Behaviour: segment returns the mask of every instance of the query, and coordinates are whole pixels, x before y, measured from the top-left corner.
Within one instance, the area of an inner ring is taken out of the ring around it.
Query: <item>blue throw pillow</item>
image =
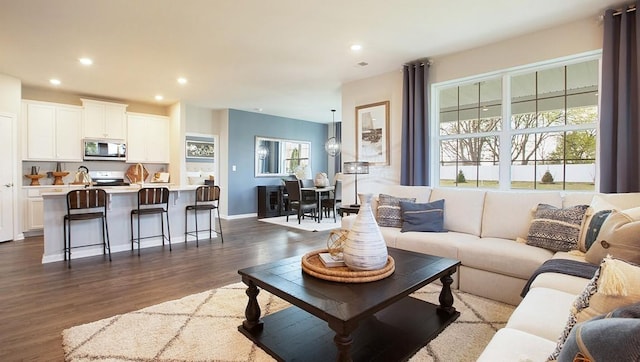
[[[417,203],[400,201],[400,206],[403,220],[401,232],[413,231],[426,232],[444,232],[448,231],[444,227],[444,198],[430,203]]]
[[[584,361],[640,361],[640,313],[640,303],[635,303],[615,310],[605,315],[598,316],[590,320],[575,325],[571,331],[557,358],[557,362]]]

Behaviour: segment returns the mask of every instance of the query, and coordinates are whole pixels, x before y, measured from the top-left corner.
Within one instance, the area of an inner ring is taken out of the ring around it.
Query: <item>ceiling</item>
[[[0,0],[0,72],[21,79],[24,86],[53,87],[48,80],[55,77],[62,82],[57,89],[83,95],[166,105],[180,101],[195,106],[214,109],[230,108],[318,122],[331,122],[331,109],[338,109],[336,121],[340,116],[341,84],[401,69],[403,63],[420,58],[440,56],[580,19],[593,17],[594,21],[609,7],[619,8],[624,2],[609,0],[455,0],[326,0],[322,1],[280,0]],[[78,64],[79,57],[91,57],[95,63],[88,67]],[[182,86],[176,82],[177,77],[187,77],[188,83]],[[357,43],[364,47],[359,51],[351,51],[350,46]],[[158,93],[165,97],[161,102],[153,99]]]

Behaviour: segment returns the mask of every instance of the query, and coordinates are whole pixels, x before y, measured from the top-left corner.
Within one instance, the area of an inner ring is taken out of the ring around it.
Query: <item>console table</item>
[[[266,218],[284,215],[284,205],[282,205],[282,200],[283,186],[277,185],[267,185],[265,186],[257,186],[258,192],[258,218]]]

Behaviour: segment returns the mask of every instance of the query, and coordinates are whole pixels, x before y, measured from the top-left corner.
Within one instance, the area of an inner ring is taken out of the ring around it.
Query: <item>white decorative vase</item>
[[[387,264],[388,254],[387,247],[378,225],[372,212],[371,205],[372,194],[358,194],[361,203],[360,208],[353,225],[349,231],[345,242],[343,246],[343,258],[346,265],[351,269],[360,271],[381,269]]]
[[[329,181],[326,173],[317,173],[314,180],[314,185],[317,187],[328,187],[329,185]]]

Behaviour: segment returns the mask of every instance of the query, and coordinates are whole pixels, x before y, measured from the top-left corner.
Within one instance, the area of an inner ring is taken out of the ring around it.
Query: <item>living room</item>
[[[528,65],[541,64],[582,55],[599,55],[603,40],[603,24],[600,18],[606,5],[594,2],[588,16],[525,32],[520,31],[517,24],[512,24],[513,36],[507,31],[496,41],[468,40],[464,49],[450,52],[444,46],[436,55],[419,53],[398,63],[395,69],[383,71],[365,78],[351,78],[340,84],[337,105],[327,104],[319,111],[324,122],[331,121],[330,108],[338,108],[342,134],[342,161],[356,160],[356,128],[354,114],[357,107],[382,101],[389,101],[390,120],[388,133],[390,149],[388,165],[372,166],[369,175],[358,178],[358,190],[362,192],[378,192],[382,187],[399,185],[401,177],[401,160],[403,99],[403,75],[400,70],[402,63],[428,56],[430,63],[430,83],[435,84],[495,73]],[[224,257],[219,255],[210,259],[225,266],[221,270],[207,265],[206,259],[194,264],[208,273],[222,273],[212,281],[198,281],[182,289],[176,285],[169,287],[161,282],[143,278],[130,282],[140,289],[134,302],[121,310],[109,309],[110,313],[95,313],[86,308],[79,308],[78,313],[85,313],[82,318],[71,318],[78,324],[84,323],[180,297],[214,287],[220,287],[239,280],[236,270],[240,267],[270,261],[278,255],[289,256],[303,253],[325,242],[326,232],[319,235],[265,229],[258,223],[242,224],[256,213],[255,186],[279,181],[279,179],[260,179],[253,176],[254,141],[256,136],[275,136],[253,128],[259,120],[280,124],[303,122],[301,118],[264,114],[255,109],[228,105],[216,109],[180,102],[178,107],[130,102],[139,108],[171,117],[174,112],[188,121],[182,125],[196,132],[202,130],[220,136],[219,172],[215,180],[225,187],[222,207],[223,227],[231,228],[225,236],[225,244],[242,243],[243,247],[231,253],[230,261],[224,264]],[[24,94],[35,94],[38,87],[32,88],[13,75],[0,75],[0,111],[20,115],[20,104]],[[323,144],[330,132],[329,123],[309,122],[304,131],[315,135],[285,137],[311,139],[315,147],[314,172],[326,171],[332,178],[336,171],[332,164],[332,159],[324,156]],[[30,262],[29,269],[39,274],[38,283],[47,284],[43,271],[56,274],[55,283],[67,284],[72,293],[82,294],[84,280],[76,274],[64,276],[68,272],[50,265],[43,266]],[[189,284],[190,278],[197,278],[195,273],[174,279],[157,268],[153,273],[169,279],[168,283]],[[345,200],[355,200],[353,177],[345,177],[343,185]],[[64,90],[48,89],[41,92],[38,100],[54,102]],[[20,255],[33,257],[38,252],[16,250],[14,246],[2,246],[11,250],[11,257],[21,261]],[[249,240],[262,237],[260,231],[268,233],[264,240],[272,241],[272,246],[265,242],[258,243],[259,251],[251,251]],[[20,358],[45,359],[53,354],[34,355],[12,349]],[[20,262],[7,262],[4,275],[14,275],[12,268],[20,268]],[[98,276],[87,283],[92,284],[94,293],[106,279]],[[56,288],[57,297],[53,298],[59,306],[63,304],[65,290]],[[93,266],[80,261],[76,269],[90,274]],[[122,300],[128,292],[124,287],[108,295],[118,300],[117,293],[122,293]],[[165,261],[162,250],[151,250],[153,257]],[[219,246],[213,246],[210,250],[212,254],[226,252]],[[60,321],[56,325],[61,330],[73,325]],[[34,318],[28,323],[38,324],[31,312],[25,312],[26,318]],[[38,298],[46,298],[46,288],[41,287]],[[78,297],[85,303],[97,303],[92,298]],[[21,274],[22,283],[28,283],[29,275]],[[186,172],[177,171],[171,173],[187,178]],[[8,343],[27,336],[11,336]],[[189,266],[189,258],[184,258],[179,262]],[[97,273],[110,274],[101,266]],[[251,232],[242,236],[246,224]],[[197,258],[189,246],[188,256]],[[15,312],[20,309],[13,303],[11,310]],[[39,309],[35,301],[29,309]],[[178,273],[180,268],[176,266],[171,272]],[[29,333],[37,333],[37,328],[31,328]],[[124,277],[117,282],[128,283]],[[11,360],[13,355],[1,355]],[[249,256],[243,261],[242,252]],[[20,344],[25,350],[29,344]],[[97,259],[99,264],[109,264]],[[21,303],[28,298],[24,294]],[[68,313],[75,312],[71,306]],[[145,261],[144,254],[139,264]],[[608,5],[619,5],[612,1]]]

